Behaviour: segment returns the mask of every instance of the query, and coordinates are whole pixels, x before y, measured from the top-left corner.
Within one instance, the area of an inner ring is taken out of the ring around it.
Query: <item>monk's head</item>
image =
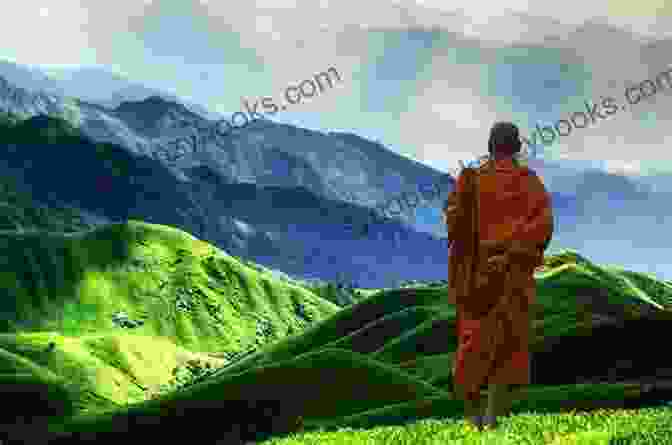
[[[519,130],[513,123],[507,122],[496,122],[493,126],[490,132],[488,147],[491,155],[499,157],[511,157],[520,152],[522,144],[519,135]]]

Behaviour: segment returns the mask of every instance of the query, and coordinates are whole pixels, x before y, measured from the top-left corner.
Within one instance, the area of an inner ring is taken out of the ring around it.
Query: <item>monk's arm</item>
[[[455,227],[457,219],[458,195],[464,186],[464,179],[461,175],[456,182],[454,191],[450,192],[447,199],[444,204],[443,209],[443,218],[447,228],[449,246],[452,245],[451,234],[451,228]],[[448,303],[455,305],[456,303],[455,297],[449,290],[448,295]]]
[[[457,193],[453,191],[449,193],[448,198],[444,203],[443,209],[443,221],[446,227],[448,234],[448,246],[450,247],[452,244],[451,235],[450,231],[455,222],[456,217],[457,199]],[[457,304],[453,294],[449,290],[448,295],[448,303],[453,305]]]
[[[456,217],[457,201],[457,194],[453,191],[448,195],[448,199],[444,202],[443,213],[443,220],[447,227],[448,232],[450,233],[450,227],[454,225]]]
[[[550,241],[554,230],[554,225],[552,208],[550,196],[540,179],[533,173],[530,177],[530,216],[519,232],[515,237],[513,249],[518,250],[532,251],[536,249],[542,254]]]
[[[464,178],[461,175],[456,182],[454,191],[450,192],[444,204],[443,211],[443,220],[447,227],[448,235],[448,239],[450,239],[450,235],[451,227],[454,227],[456,222],[457,216],[458,193],[463,189]]]

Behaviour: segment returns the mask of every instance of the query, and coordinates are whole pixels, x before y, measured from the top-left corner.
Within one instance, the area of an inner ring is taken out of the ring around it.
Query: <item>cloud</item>
[[[672,45],[672,5],[662,0],[641,0],[635,7],[607,0],[583,2],[579,8],[555,1],[534,2],[518,0],[504,4],[483,0],[444,1],[376,0],[278,0],[238,2],[234,9],[225,2],[145,1],[85,2],[81,0],[60,0],[57,7],[33,0],[24,0],[4,12],[0,38],[13,44],[0,55],[24,64],[103,64],[134,80],[148,82],[150,87],[165,88],[224,113],[241,109],[240,98],[281,97],[285,89],[334,66],[343,80],[330,91],[301,103],[299,112],[317,116],[323,128],[381,129],[382,142],[408,156],[444,169],[457,163],[466,153],[475,156],[484,153],[488,129],[495,120],[513,120],[527,134],[536,121],[554,121],[583,107],[582,101],[607,95],[622,98],[624,84],[654,75],[666,66]],[[572,158],[628,163],[664,157],[665,130],[672,118],[671,96],[662,95],[631,111],[619,113],[612,119],[579,131],[548,149]],[[25,38],[27,29],[43,37]]]
[[[424,93],[412,99],[412,104],[407,112],[401,114],[399,121],[403,124],[400,130],[401,145],[416,152],[419,159],[440,159],[455,165],[461,160],[468,161],[487,151],[487,137],[490,126],[497,116],[480,99],[476,94],[466,89],[455,89],[437,86],[427,88]]]
[[[642,170],[641,161],[629,161],[607,160],[605,163],[605,171],[614,174],[629,176],[629,175],[638,174]]]
[[[363,31],[400,31],[437,29],[481,41],[533,44],[542,42],[550,35],[564,32],[589,20],[599,20],[628,31],[632,30],[644,37],[665,37],[670,31],[671,6],[662,0],[638,2],[637,7],[615,6],[614,2],[604,0],[582,3],[580,8],[568,8],[566,4],[554,1],[536,2],[522,1],[508,2],[506,6],[486,0],[465,0],[446,3],[442,0],[425,1],[353,0],[275,0],[269,1],[255,0],[238,3],[234,9],[225,2],[189,2],[185,0],[173,3],[195,15],[208,17],[212,34],[232,31],[240,34],[243,44],[255,49],[270,61],[285,57],[297,50],[296,43],[302,41],[306,46],[300,53],[318,54],[322,48],[322,59],[334,54],[330,50],[339,49],[352,55],[361,55],[366,49],[356,37]],[[57,7],[45,8],[43,1],[27,0],[13,4],[11,11],[4,11],[6,22],[2,32],[15,44],[29,50],[27,56],[40,63],[56,58],[60,64],[65,54],[68,59],[92,46],[103,51],[113,45],[110,36],[138,32],[141,27],[149,25],[169,9],[166,3],[152,1],[120,0],[113,2],[85,2],[81,0],[60,0]],[[27,38],[19,42],[14,38],[27,28],[37,28],[50,38],[48,44],[39,41],[30,46]],[[49,11],[49,23],[40,22],[40,9]],[[310,60],[303,58],[301,65],[320,64],[321,60]],[[50,58],[48,52],[56,49],[59,53]]]
[[[93,63],[91,52],[86,46],[87,33],[85,29],[88,22],[88,14],[79,1],[67,0],[58,1],[58,6],[46,7],[44,1],[32,0],[27,0],[19,2],[15,2],[11,8],[3,8],[3,25],[0,29],[0,39],[4,42],[12,42],[0,51],[0,57],[27,64],[38,64],[47,63],[58,64],[81,63],[82,59],[89,59],[85,62]]]

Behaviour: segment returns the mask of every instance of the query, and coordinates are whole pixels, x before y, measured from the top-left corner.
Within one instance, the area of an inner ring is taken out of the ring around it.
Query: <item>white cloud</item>
[[[669,33],[672,7],[662,0],[641,1],[626,9],[609,0],[582,2],[571,8],[566,2],[548,1],[509,1],[506,6],[489,0],[466,0],[447,2],[440,0],[425,1],[353,0],[254,0],[238,3],[234,9],[225,2],[210,2],[200,0],[201,11],[217,22],[226,24],[225,29],[234,29],[253,46],[269,57],[279,44],[289,50],[297,40],[309,41],[319,49],[321,30],[328,28],[331,33],[340,33],[344,31],[382,29],[441,29],[445,31],[461,33],[485,41],[504,41],[541,42],[546,35],[555,33],[564,26],[574,27],[588,20],[601,20],[623,29],[634,30],[645,36],[661,37]],[[128,19],[160,13],[161,3],[152,1],[118,0],[114,2],[85,2],[81,0],[59,0],[57,8],[49,9],[50,29],[40,25],[40,31],[49,37],[49,45],[17,41],[16,36],[25,34],[18,30],[31,29],[36,12],[44,8],[43,0],[26,0],[13,3],[12,8],[3,12],[4,22],[2,34],[16,45],[22,45],[24,55],[34,61],[57,58],[63,63],[63,56],[76,54],[81,50],[88,49],[88,41],[100,46],[104,35],[109,41],[111,35],[128,30]],[[272,17],[272,28],[254,26],[260,16]],[[283,37],[281,42],[273,39],[277,36]]]
[[[641,163],[638,161],[629,161],[605,160],[605,171],[610,173],[628,176],[629,175],[637,175],[641,170]]]
[[[334,66],[343,78],[336,90],[301,103],[301,112],[329,114],[341,109],[353,111],[348,115],[366,125],[397,119],[396,110],[387,115],[360,112],[366,86],[356,83],[361,71],[374,64],[382,49],[373,44],[377,31],[436,30],[453,37],[452,47],[480,48],[480,65],[453,64],[445,49],[436,49],[426,70],[432,78],[419,80],[415,96],[407,97],[408,108],[398,115],[398,132],[383,142],[397,146],[408,155],[426,162],[455,164],[460,156],[449,153],[483,154],[489,127],[495,120],[519,120],[524,116],[509,116],[502,107],[503,98],[486,97],[481,81],[486,65],[493,62],[496,49],[510,44],[555,47],[571,64],[585,63],[592,77],[592,97],[607,94],[621,98],[625,81],[645,78],[664,65],[671,46],[658,45],[643,46],[645,41],[672,36],[672,3],[661,0],[641,0],[634,5],[604,0],[577,3],[518,0],[503,4],[486,0],[466,0],[447,2],[443,0],[336,0],[253,0],[237,3],[234,9],[225,2],[200,1],[192,6],[194,14],[208,16],[208,29],[214,42],[225,32],[237,33],[242,46],[253,49],[273,73],[270,83],[239,94],[278,97],[286,87]],[[24,64],[107,64],[123,70],[130,78],[135,78],[132,66],[117,65],[120,48],[142,57],[142,41],[135,42],[136,34],[162,14],[162,2],[129,0],[109,2],[85,2],[81,0],[59,0],[58,7],[46,9],[44,1],[24,0],[3,13],[4,25],[0,29],[0,39],[11,43],[11,53],[0,54]],[[645,125],[629,113],[621,112],[611,120],[583,130],[551,148],[575,158],[610,159],[630,164],[638,156],[652,159],[665,155],[665,126],[672,117],[672,96],[658,98],[655,103],[641,105],[638,109],[649,107],[652,116]],[[22,38],[26,29],[38,30],[43,39]],[[613,30],[602,26],[580,27],[588,21],[611,25]],[[224,104],[222,109],[228,111],[239,104]]]
[[[5,46],[0,52],[0,56],[25,64],[72,63],[80,63],[83,52],[88,56],[88,50],[81,51],[86,49],[87,34],[83,29],[88,21],[87,11],[81,6],[79,1],[67,0],[59,0],[57,8],[46,8],[43,0],[27,0],[18,2],[13,2],[10,8],[3,8],[3,24],[0,28],[0,41],[12,43]]]

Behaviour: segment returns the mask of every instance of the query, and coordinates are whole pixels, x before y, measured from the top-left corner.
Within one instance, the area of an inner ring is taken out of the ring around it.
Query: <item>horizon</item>
[[[608,98],[623,106],[627,90],[670,70],[669,51],[672,47],[672,15],[647,1],[634,8],[594,2],[579,10],[568,10],[557,4],[517,4],[507,7],[471,1],[447,5],[442,2],[401,0],[392,4],[378,0],[367,3],[299,0],[291,3],[251,1],[233,11],[212,2],[183,3],[135,2],[128,0],[82,8],[79,0],[63,0],[58,8],[22,3],[8,13],[7,26],[0,31],[13,44],[0,51],[0,59],[45,71],[91,70],[90,80],[100,70],[226,116],[244,109],[242,101],[282,97],[284,90],[333,67],[343,81],[269,118],[273,122],[326,133],[349,133],[379,144],[405,158],[453,176],[461,161],[468,162],[486,154],[489,129],[495,121],[511,121],[521,129],[521,136],[533,140],[536,127],[547,127],[542,137],[553,142],[537,141],[535,158],[530,163],[553,193],[576,194],[582,188],[583,174],[597,170],[622,178],[622,187],[652,190],[650,202],[597,202],[580,226],[564,228],[567,236],[556,241],[602,262],[611,259],[642,271],[672,276],[666,253],[669,248],[662,203],[672,191],[672,161],[667,154],[668,124],[672,117],[672,90],[667,88],[614,113],[591,110],[589,104],[604,104]],[[49,46],[11,37],[36,23],[50,35]],[[116,93],[99,86],[100,79],[67,87],[109,99]],[[424,209],[416,215],[420,224],[429,225],[438,218],[437,209]],[[297,27],[297,9],[303,17]],[[566,129],[571,119],[575,129]]]

